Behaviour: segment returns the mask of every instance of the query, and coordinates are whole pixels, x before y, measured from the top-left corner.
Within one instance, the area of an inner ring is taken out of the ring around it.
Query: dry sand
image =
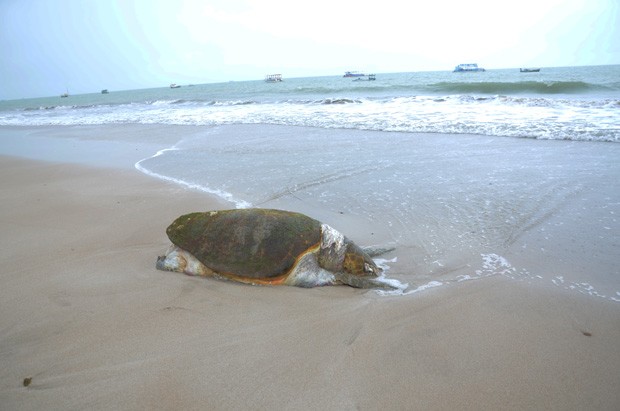
[[[343,287],[304,289],[289,287],[255,287],[158,271],[154,260],[168,245],[164,227],[183,212],[225,207],[212,198],[154,180],[130,170],[101,169],[0,157],[2,235],[0,285],[0,404],[2,410],[164,409],[205,410],[258,409],[473,409],[554,409],[561,410],[620,409],[620,304],[552,288],[536,287],[499,276],[430,290],[403,297],[382,297],[372,292]]]

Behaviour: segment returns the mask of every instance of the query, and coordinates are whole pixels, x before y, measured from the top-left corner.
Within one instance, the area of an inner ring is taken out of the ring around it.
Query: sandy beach
[[[169,246],[164,228],[181,213],[227,206],[213,197],[153,179],[131,169],[101,168],[0,157],[2,234],[0,288],[0,408],[8,410],[149,409],[221,410],[242,409],[425,409],[498,409],[611,410],[620,408],[620,306],[614,302],[548,286],[532,286],[500,275],[400,297],[382,297],[373,292],[343,287],[304,289],[289,287],[255,287],[155,270],[155,258]]]

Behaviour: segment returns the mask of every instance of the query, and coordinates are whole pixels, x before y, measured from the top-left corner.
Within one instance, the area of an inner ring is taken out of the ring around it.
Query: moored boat
[[[453,72],[484,72],[485,70],[486,69],[480,67],[475,63],[468,63],[466,64],[460,64],[456,66]]]
[[[101,89],[101,94],[108,94],[109,93],[107,89],[103,89],[102,91]]]
[[[283,81],[282,76],[281,74],[269,74],[265,76],[265,82],[272,83],[278,82],[282,82]]]
[[[177,83],[172,83],[171,85],[170,83],[170,88],[179,88],[182,86],[175,84]]]
[[[356,71],[346,71],[343,77],[347,78],[350,77],[364,77],[365,75],[366,74]]]
[[[520,72],[523,73],[529,73],[536,72],[540,72],[540,68],[520,68]]]

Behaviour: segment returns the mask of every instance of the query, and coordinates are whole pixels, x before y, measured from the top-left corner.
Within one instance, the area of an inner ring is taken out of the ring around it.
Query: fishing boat
[[[281,82],[283,81],[282,76],[281,74],[269,74],[265,76],[265,82],[272,83]]]
[[[469,63],[467,64],[460,64],[456,66],[453,72],[484,72],[485,70],[486,69],[480,67],[475,63]]]
[[[182,86],[175,84],[177,83],[174,83],[170,84],[170,88],[172,89],[179,88]]]
[[[520,68],[520,72],[523,73],[527,73],[540,72],[540,68]]]
[[[346,71],[344,75],[343,76],[344,78],[357,77],[363,77],[366,75],[363,73],[361,73],[357,71]]]
[[[108,94],[109,93],[107,89],[103,89],[102,91],[101,89],[101,94]]]

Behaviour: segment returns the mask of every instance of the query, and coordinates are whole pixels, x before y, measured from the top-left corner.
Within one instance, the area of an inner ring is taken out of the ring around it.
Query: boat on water
[[[101,89],[101,94],[108,94],[109,93],[107,89],[103,89],[102,91]]]
[[[376,80],[376,75],[374,74],[368,74],[366,77],[366,75],[357,77],[352,81],[372,81]]]
[[[540,68],[520,68],[520,72],[523,73],[527,73],[540,72]]]
[[[365,74],[357,71],[346,71],[344,75],[343,76],[344,78],[357,77],[362,77],[366,76]]]
[[[69,95],[68,93],[64,93],[60,95],[61,98],[65,98],[70,96]]]
[[[172,89],[176,88],[180,88],[182,86],[175,84],[177,83],[172,83],[171,85],[170,83],[170,88]]]
[[[283,81],[282,76],[281,74],[267,74],[269,75],[265,75],[265,82],[272,83],[281,82]]]
[[[485,70],[484,68],[480,67],[475,63],[468,63],[466,64],[460,64],[456,66],[453,72],[484,72]]]

